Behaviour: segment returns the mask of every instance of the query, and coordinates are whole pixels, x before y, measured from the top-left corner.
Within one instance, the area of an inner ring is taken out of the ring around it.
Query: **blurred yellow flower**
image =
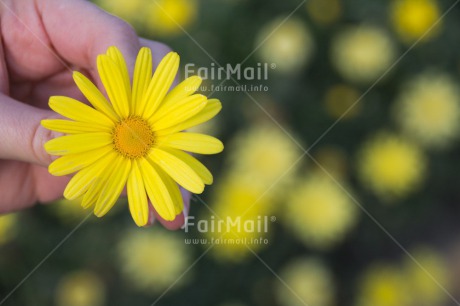
[[[418,147],[398,136],[382,133],[375,136],[366,143],[365,143],[358,156],[358,173],[362,182],[379,196],[382,200],[391,201],[404,196],[418,187],[424,178],[426,166],[426,162],[424,154]]]
[[[119,256],[119,266],[126,282],[134,287],[147,293],[159,293],[167,288],[186,270],[190,263],[190,251],[186,246],[183,240],[173,233],[156,228],[154,232],[148,231],[144,229],[137,229],[127,232],[121,239],[118,246]]]
[[[359,101],[361,94],[358,90],[348,85],[344,84],[337,84],[330,87],[326,92],[324,100],[327,113],[329,116],[335,119],[341,118],[342,119],[350,119],[355,117],[359,113],[361,109],[362,101]]]
[[[393,0],[393,3],[391,7],[391,20],[397,33],[404,42],[408,43],[412,43],[420,39],[426,41],[431,39],[438,34],[441,26],[440,19],[441,14],[436,0]]]
[[[128,1],[122,0],[95,0],[96,3],[104,9],[113,14],[136,26],[138,25],[139,21],[139,16],[143,11],[143,6],[150,1],[146,0],[132,0]]]
[[[337,35],[332,42],[331,51],[332,62],[343,78],[349,81],[357,83],[371,83],[381,77],[394,62],[396,52],[394,44],[392,40],[385,30],[371,26],[361,26],[357,27],[352,27],[344,30]]]
[[[106,293],[105,285],[97,275],[90,271],[80,270],[68,274],[61,279],[56,289],[56,306],[100,306],[105,305]]]
[[[456,83],[447,74],[441,74],[425,73],[417,77],[408,84],[400,95],[395,104],[394,113],[396,119],[408,137],[427,147],[442,148],[451,144],[453,140],[459,136],[460,130],[460,92]]]
[[[360,283],[358,293],[356,306],[409,306],[413,305],[411,293],[403,275],[398,268],[390,265],[376,264],[366,271]]]
[[[284,284],[276,280],[276,294],[281,306],[303,306],[307,305],[322,306],[330,306],[335,305],[335,286],[333,276],[327,266],[320,260],[313,258],[301,258],[289,263],[280,273],[280,278],[286,283]]]
[[[358,207],[352,201],[348,195],[334,182],[323,174],[315,173],[304,180],[291,190],[291,194],[286,203],[283,221],[301,241],[308,246],[320,249],[326,249],[330,248],[342,240],[356,222],[358,214]]]
[[[17,215],[15,214],[9,214],[5,215],[0,215],[0,246],[10,241],[15,237],[17,229]]]
[[[279,17],[265,25],[260,31],[255,41],[255,48],[261,47],[258,51],[260,59],[267,63],[276,65],[275,72],[286,73],[296,72],[302,69],[311,58],[314,48],[314,42],[311,34],[305,23],[298,18],[292,17],[285,21],[285,17]]]
[[[231,149],[229,156],[232,172],[249,177],[263,186],[267,188],[276,183],[274,187],[278,190],[285,186],[292,177],[298,164],[296,163],[302,154],[301,150],[280,128],[274,125],[264,124],[252,126],[249,130],[245,130],[235,137],[233,143],[229,146]]]
[[[267,239],[270,234],[270,218],[275,208],[272,193],[250,178],[238,175],[231,175],[222,180],[220,186],[216,187],[210,203],[215,216],[209,215],[202,219],[217,221],[222,220],[226,222],[224,224],[231,224],[227,220],[234,221],[238,219],[242,225],[239,229],[237,226],[222,226],[221,231],[207,231],[206,235],[209,241],[214,240],[212,251],[215,256],[218,260],[238,262],[243,261],[251,252],[247,247],[256,252],[266,246]],[[245,223],[250,223],[254,224],[253,230],[243,228]],[[261,230],[257,229],[259,224]]]
[[[406,281],[410,288],[416,301],[416,306],[422,306],[443,305],[445,301],[448,297],[442,288],[449,290],[450,282],[446,264],[441,256],[436,251],[425,246],[424,246],[410,252],[420,265],[420,266],[409,258],[406,258],[404,271],[406,276]]]
[[[148,31],[157,35],[168,36],[182,34],[184,29],[191,25],[197,19],[198,9],[198,0],[132,0],[128,1],[122,0],[95,0],[98,4],[109,12],[124,19],[140,30]]]
[[[181,34],[183,33],[183,29],[188,27],[196,20],[199,9],[198,8],[198,0],[157,0],[153,1],[147,1],[145,25],[148,29],[150,31],[159,35],[166,36]]]
[[[311,0],[306,2],[307,10],[309,15],[313,21],[320,25],[329,25],[337,21],[340,17],[342,13],[342,5],[341,0]]]
[[[417,261],[417,263],[411,258],[406,257],[402,266],[396,266],[385,264],[375,264],[367,270],[361,280],[359,288],[357,306],[424,306],[443,305],[447,297],[445,290],[449,290],[450,282],[446,264],[438,253],[432,249],[425,246],[412,251],[411,254]]]

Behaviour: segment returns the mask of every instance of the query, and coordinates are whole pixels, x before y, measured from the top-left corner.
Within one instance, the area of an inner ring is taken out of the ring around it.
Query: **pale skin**
[[[77,70],[90,77],[102,88],[96,69],[96,56],[105,53],[108,47],[113,45],[118,47],[124,55],[131,72],[139,48],[143,45],[152,49],[154,66],[171,50],[161,43],[140,38],[127,23],[103,11],[94,5],[84,0],[1,0],[0,5],[0,193],[0,214],[11,212],[26,208],[38,203],[45,203],[61,198],[69,177],[55,177],[48,173],[47,167],[54,159],[42,148],[45,142],[59,135],[43,128],[39,123],[42,119],[59,117],[48,108],[48,98],[53,95],[64,95],[85,101],[72,79],[71,70]],[[152,214],[168,229],[177,229],[184,223],[184,215],[178,215],[174,221],[168,222],[162,220],[151,208]],[[186,208],[189,204],[190,194],[183,192]]]

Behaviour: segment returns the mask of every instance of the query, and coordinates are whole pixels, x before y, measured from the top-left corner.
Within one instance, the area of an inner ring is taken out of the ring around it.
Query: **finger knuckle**
[[[127,22],[123,20],[116,17],[113,17],[112,23],[113,33],[114,33],[118,36],[123,37],[137,37],[137,35],[133,27]]]

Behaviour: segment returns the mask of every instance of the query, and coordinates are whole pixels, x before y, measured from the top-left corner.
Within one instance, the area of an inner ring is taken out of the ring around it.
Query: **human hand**
[[[131,73],[136,56],[141,46],[152,48],[154,67],[170,49],[161,43],[139,38],[131,27],[123,21],[101,10],[92,4],[83,0],[3,0],[0,4],[0,37],[2,41],[0,45],[0,214],[32,206],[37,202],[44,203],[60,198],[69,179],[65,177],[56,177],[49,174],[46,168],[52,160],[43,148],[43,144],[59,135],[44,128],[39,124],[42,119],[56,118],[56,114],[48,109],[48,100],[51,95],[63,95],[86,101],[72,80],[72,70],[78,70],[93,80],[102,88],[96,69],[96,56],[104,53],[109,46],[117,46],[125,56]],[[184,223],[184,215],[178,215],[174,221],[166,222],[159,217],[150,205],[152,216],[148,223],[153,222],[153,214],[168,229],[177,229]],[[190,194],[182,191],[186,212],[189,208]]]

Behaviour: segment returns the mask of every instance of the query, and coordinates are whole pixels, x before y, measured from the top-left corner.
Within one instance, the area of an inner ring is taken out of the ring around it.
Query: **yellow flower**
[[[0,215],[0,245],[4,244],[10,241],[16,235],[17,223],[17,215],[15,214],[8,214],[6,215]]]
[[[296,161],[301,157],[302,153],[298,146],[284,133],[278,127],[268,124],[260,124],[252,127],[236,136],[231,146],[232,150],[229,154],[230,167],[232,172],[249,177],[263,186],[267,188],[277,182],[277,186],[284,186],[295,171],[296,165]]]
[[[342,13],[342,5],[341,0],[311,0],[306,3],[308,13],[312,20],[321,25],[330,25],[338,20]]]
[[[276,65],[275,72],[288,73],[297,71],[303,68],[310,59],[314,49],[314,42],[311,34],[309,30],[302,20],[295,18],[289,18],[286,22],[282,16],[270,22],[261,29],[255,41],[255,46],[261,48],[257,51],[262,61]]]
[[[166,289],[175,282],[178,278],[188,267],[191,262],[190,257],[190,250],[186,248],[185,242],[173,233],[164,231],[156,231],[153,233],[145,231],[131,230],[122,237],[118,245],[119,261],[119,266],[126,281],[133,286],[148,293],[160,293]]]
[[[323,262],[314,258],[301,258],[289,263],[280,273],[280,277],[286,284],[277,281],[276,294],[281,306],[302,306],[306,305],[325,306],[330,306],[335,305],[335,288],[333,276],[331,272]]]
[[[450,285],[448,272],[446,264],[441,256],[435,251],[425,246],[423,247],[419,247],[415,250],[411,251],[412,255],[423,268],[423,269],[410,258],[406,258],[404,271],[406,277],[406,281],[413,293],[414,297],[417,301],[416,305],[423,306],[442,305],[448,297],[440,286],[448,290]]]
[[[239,262],[245,259],[251,252],[248,248],[256,252],[266,246],[265,242],[270,233],[270,218],[275,208],[273,200],[273,194],[269,192],[258,183],[247,177],[236,175],[228,177],[222,181],[220,186],[215,189],[213,196],[210,202],[211,207],[215,215],[208,215],[201,219],[212,220],[217,224],[222,219],[223,225],[220,230],[216,229],[207,231],[206,235],[208,240],[214,244],[212,251],[217,259],[223,261],[228,261]],[[249,228],[244,229],[244,224],[254,224],[254,231]],[[240,220],[241,227],[233,226],[231,222],[239,222],[236,220]],[[261,226],[261,230],[256,229],[259,223]]]
[[[417,147],[401,138],[390,134],[379,134],[366,143],[359,154],[358,159],[358,173],[362,182],[366,185],[384,200],[392,200],[406,195],[418,187],[422,181],[424,177],[426,165],[426,161],[422,151]]]
[[[343,190],[327,177],[321,174],[315,174],[300,182],[292,191],[285,208],[285,212],[283,220],[287,227],[289,227],[296,236],[302,240],[306,245],[320,249],[326,249],[341,241],[355,223],[357,219],[357,206]]]
[[[460,127],[460,93],[455,82],[448,75],[440,74],[425,73],[417,77],[406,86],[395,103],[394,114],[399,124],[408,137],[427,147],[442,148],[448,146],[459,135]]]
[[[360,283],[360,288],[356,305],[359,306],[403,306],[420,305],[418,304],[412,304],[412,295],[401,271],[396,267],[381,264],[373,266],[366,271]]]
[[[440,11],[436,0],[394,0],[391,9],[391,20],[396,31],[402,40],[408,43],[412,43],[421,38],[425,41],[429,40],[436,36],[439,32],[441,23],[437,21],[440,20]]]
[[[333,39],[331,50],[332,62],[340,74],[347,80],[357,83],[370,83],[378,79],[394,62],[396,52],[394,44],[388,34],[382,29],[370,26],[361,26],[359,27],[352,27],[341,32]]]
[[[106,293],[104,284],[97,275],[90,271],[82,270],[70,273],[61,279],[56,290],[56,306],[100,306],[105,305]]]
[[[348,85],[342,84],[338,84],[329,88],[326,93],[324,101],[328,115],[335,119],[341,118],[342,119],[350,119],[356,116],[359,112],[363,101],[359,101],[361,94],[354,88]]]
[[[175,35],[183,33],[183,28],[186,28],[196,20],[198,12],[198,0],[156,0],[154,1],[148,1],[147,6],[145,20],[145,26],[151,31],[160,35],[166,36]]]
[[[62,156],[49,165],[49,173],[58,176],[67,175],[76,172],[64,191],[64,196],[70,200],[83,196],[82,205],[85,209],[95,204],[94,213],[99,217],[105,215],[113,206],[126,185],[131,215],[138,226],[146,225],[148,218],[148,204],[147,195],[160,216],[167,220],[172,220],[183,211],[182,199],[177,183],[194,194],[203,192],[204,184],[212,184],[212,175],[199,161],[184,151],[205,154],[213,154],[222,151],[224,145],[218,140],[208,135],[180,132],[186,129],[209,120],[219,112],[221,105],[217,99],[209,100],[203,95],[193,94],[202,80],[198,77],[190,77],[168,92],[177,72],[179,64],[179,56],[172,51],[160,62],[152,78],[152,60],[151,49],[141,48],[135,65],[132,88],[126,62],[117,47],[110,47],[105,55],[98,55],[97,62],[98,71],[110,101],[106,99],[91,81],[79,72],[73,73],[74,81],[93,107],[65,96],[55,96],[50,98],[49,105],[54,111],[72,120],[51,119],[42,121],[42,125],[51,130],[69,134],[49,141],[44,146],[49,154]]]

